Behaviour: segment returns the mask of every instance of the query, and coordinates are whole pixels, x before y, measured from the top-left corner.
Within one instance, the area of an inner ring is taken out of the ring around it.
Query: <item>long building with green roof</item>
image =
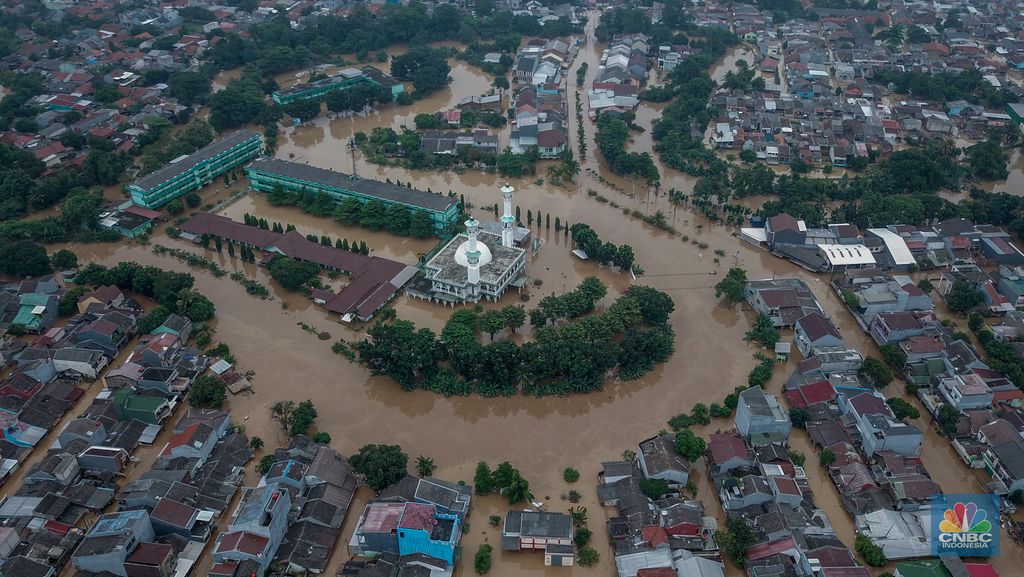
[[[437,234],[441,235],[449,225],[457,221],[460,210],[460,203],[458,198],[381,181],[366,179],[356,176],[299,163],[274,158],[264,157],[253,162],[245,169],[253,190],[268,193],[279,187],[288,192],[317,195],[323,193],[336,202],[351,198],[364,202],[379,201],[388,206],[397,204],[405,207],[411,211],[427,213]]]

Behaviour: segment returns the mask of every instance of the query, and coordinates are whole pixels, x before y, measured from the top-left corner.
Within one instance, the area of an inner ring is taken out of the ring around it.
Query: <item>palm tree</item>
[[[249,446],[253,451],[258,451],[264,446],[264,442],[261,438],[257,436],[253,436],[249,441]]]
[[[559,165],[554,164],[547,166],[547,177],[549,181],[556,184],[561,182],[562,176],[562,169]]]
[[[178,311],[188,311],[192,306],[201,294],[197,291],[189,288],[185,288],[178,291],[176,306]]]
[[[569,510],[569,514],[575,526],[581,526],[586,524],[588,516],[587,508],[582,506],[577,507],[571,507]]]
[[[420,455],[417,459],[416,469],[419,476],[422,477],[429,477],[432,473],[436,466],[433,459]]]

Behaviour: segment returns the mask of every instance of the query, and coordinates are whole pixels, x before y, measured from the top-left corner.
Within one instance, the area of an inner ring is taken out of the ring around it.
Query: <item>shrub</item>
[[[587,546],[579,549],[576,558],[576,562],[583,567],[590,567],[596,565],[600,559],[600,554],[592,547]]]
[[[579,548],[587,547],[592,536],[592,532],[586,527],[578,527],[575,532],[574,538],[576,546]]]
[[[501,516],[497,515],[490,515],[488,519],[490,527],[496,527],[501,524],[502,520]]]
[[[474,561],[474,568],[477,574],[487,574],[490,571],[492,562],[491,559],[492,546],[488,544],[481,544],[478,549]]]
[[[568,483],[574,483],[578,481],[580,477],[580,473],[575,469],[571,467],[567,467],[563,472],[563,479]]]
[[[887,561],[886,557],[881,547],[874,543],[870,538],[862,534],[858,534],[855,540],[855,548],[857,552],[864,560],[867,565],[873,567],[881,567],[886,565]]]
[[[653,500],[657,500],[664,496],[669,490],[669,486],[667,481],[663,479],[642,479],[639,484],[642,492],[648,497]]]

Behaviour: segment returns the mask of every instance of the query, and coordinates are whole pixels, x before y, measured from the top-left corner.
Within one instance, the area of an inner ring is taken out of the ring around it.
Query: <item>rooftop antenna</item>
[[[350,137],[348,141],[347,145],[350,151],[352,160],[352,175],[358,177],[357,167],[356,160],[356,152],[357,146],[355,142],[354,137]]]

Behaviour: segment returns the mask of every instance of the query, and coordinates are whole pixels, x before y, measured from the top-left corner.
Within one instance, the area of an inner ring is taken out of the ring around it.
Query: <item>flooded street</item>
[[[273,301],[251,297],[229,277],[216,278],[139,243],[72,246],[82,261],[111,265],[128,260],[194,274],[197,288],[217,304],[217,340],[228,343],[241,368],[255,371],[254,393],[228,399],[234,421],[266,441],[266,452],[289,441],[268,412],[277,400],[312,400],[318,412],[317,429],[331,433],[333,446],[347,456],[366,443],[399,443],[413,462],[419,454],[434,458],[439,478],[471,483],[476,463],[510,461],[529,480],[534,497],[556,512],[570,507],[561,497],[572,487],[582,494],[601,561],[596,568],[543,568],[543,554],[500,552],[500,529],[488,527],[487,516],[506,512],[508,504],[496,496],[475,499],[457,575],[473,575],[472,558],[480,542],[495,545],[492,577],[614,575],[614,565],[605,534],[605,515],[596,499],[595,485],[601,461],[613,460],[667,426],[667,419],[700,403],[720,402],[734,387],[746,384],[756,348],[742,339],[750,324],[747,311],[720,303],[711,288],[731,265],[746,268],[750,279],[790,276],[804,278],[840,329],[848,344],[877,357],[876,344],[859,329],[824,279],[740,241],[732,228],[712,225],[686,208],[674,213],[663,192],[671,188],[691,192],[696,179],[659,165],[662,195],[609,173],[597,160],[593,123],[584,118],[589,147],[578,182],[561,187],[538,183],[535,177],[511,180],[525,222],[528,210],[560,218],[564,225],[586,221],[605,241],[631,245],[646,274],[637,281],[671,294],[677,306],[670,319],[676,334],[674,357],[640,380],[608,383],[602,392],[565,398],[445,398],[426,391],[403,392],[399,386],[330,351],[334,340],[358,341],[365,326],[346,326],[299,294],[284,291],[260,268],[155,232],[153,242],[203,253],[229,271],[239,270],[272,288]],[[357,131],[369,132],[374,126],[411,126],[414,115],[448,109],[463,97],[488,92],[491,79],[480,70],[452,60],[453,86],[409,107],[388,107],[367,117],[333,118],[324,114],[309,125],[282,129],[277,156],[350,173],[353,164],[344,144]],[[296,207],[272,207],[262,196],[246,195],[217,212],[240,221],[245,212],[297,226],[300,232],[362,240],[377,254],[413,265],[434,243],[370,231],[303,214]],[[606,305],[630,286],[630,277],[573,257],[568,236],[533,222],[532,230],[545,244],[528,262],[527,273],[542,284],[528,288],[529,309],[544,295],[571,289],[587,276],[596,275],[610,286]],[[424,172],[370,165],[358,158],[360,176],[414,182],[417,188],[460,194],[477,207],[498,203],[502,177],[471,171],[464,174]],[[792,446],[807,456],[807,472],[819,507],[827,512],[838,536],[849,546],[853,546],[853,527],[805,435],[795,431]],[[923,458],[930,472],[947,492],[977,490],[976,480],[934,430],[927,437]],[[453,309],[401,296],[392,303],[399,316],[439,331]],[[568,72],[569,133],[575,152],[574,72],[583,61],[589,64],[588,86],[597,70],[601,48],[590,40]],[[348,558],[346,543],[370,491],[362,489],[325,576]],[[636,121],[648,131],[634,134],[633,150],[652,150],[649,126],[664,105],[642,103]],[[628,209],[647,214],[662,210],[681,236],[656,229],[623,212]],[[698,491],[709,515],[723,516],[698,464]],[[216,202],[245,187],[242,181],[229,189],[217,182],[201,192],[204,204]],[[1024,559],[1019,548],[1006,544],[996,567],[1006,575]],[[740,57],[753,64],[748,48],[733,50],[712,74],[721,77]],[[797,359],[778,367],[768,389],[777,395]],[[562,481],[562,469],[570,466],[580,470],[581,480],[571,487]],[[332,335],[324,342],[298,326],[299,321]],[[717,420],[699,433],[731,428],[732,421]],[[518,303],[520,294],[511,291],[497,305]],[[478,207],[472,211],[477,218],[493,218],[493,213]],[[892,385],[885,394],[902,394],[901,385]],[[587,190],[594,189],[609,202],[601,202]],[[226,72],[217,81],[221,87],[231,76]],[[597,17],[591,12],[590,37]],[[336,289],[345,277],[329,282]]]

